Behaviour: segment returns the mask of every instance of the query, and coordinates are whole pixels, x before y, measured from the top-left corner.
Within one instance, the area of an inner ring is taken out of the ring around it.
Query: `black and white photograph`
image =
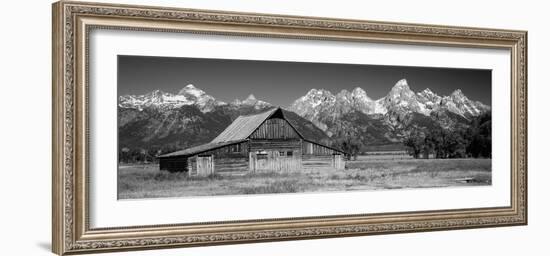
[[[199,256],[336,256],[390,255],[423,256],[504,255],[543,255],[548,249],[550,222],[548,154],[550,142],[550,105],[548,8],[544,1],[435,1],[360,1],[266,0],[262,1],[34,0],[4,2],[2,68],[1,130],[2,168],[2,255]]]
[[[118,199],[294,193],[429,188],[433,189],[458,186],[490,186],[492,181],[491,156],[491,70],[396,66],[190,58],[135,56],[120,55],[118,59]]]

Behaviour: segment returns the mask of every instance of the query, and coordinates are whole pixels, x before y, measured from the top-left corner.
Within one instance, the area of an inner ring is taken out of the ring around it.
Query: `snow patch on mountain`
[[[235,107],[246,106],[251,106],[255,108],[256,109],[260,109],[272,106],[273,105],[269,103],[261,100],[259,100],[252,94],[251,94],[244,100],[235,99],[232,103],[231,101],[231,105]]]

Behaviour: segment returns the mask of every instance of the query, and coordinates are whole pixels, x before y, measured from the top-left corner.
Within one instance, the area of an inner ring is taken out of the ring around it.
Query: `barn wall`
[[[197,175],[202,176],[207,176],[215,173],[215,169],[214,171],[215,166],[213,160],[214,155],[199,155],[195,157],[196,165]]]
[[[212,155],[214,163],[214,172],[221,174],[231,172],[244,172],[248,171],[248,142],[243,142],[236,144],[230,145],[213,150],[202,153],[200,155]]]
[[[249,138],[252,139],[299,139],[300,137],[296,132],[289,124],[286,120],[279,118],[273,118],[265,121]]]
[[[244,156],[244,157],[248,156],[248,142],[245,141],[240,143],[229,145],[216,149],[204,152],[199,155],[213,155],[216,157],[235,157]]]
[[[185,172],[189,170],[188,167],[188,162],[186,157],[183,157],[179,158],[163,158],[159,159],[159,164],[160,170],[165,170],[173,172]]]
[[[283,140],[279,139],[280,140],[251,140],[249,146],[250,146],[249,169],[255,172],[269,172],[267,171],[283,172],[292,171],[301,169],[301,139],[287,139]]]
[[[200,174],[200,175],[204,174],[204,170],[197,170],[197,156],[212,156],[213,162],[214,172],[248,171],[248,142],[239,143],[230,145],[201,153],[197,155],[166,158],[159,159],[160,170],[177,171],[188,171],[191,176]],[[203,165],[205,163],[199,163]]]
[[[303,141],[302,146],[302,151],[304,155],[327,155],[338,154],[341,153],[337,151],[328,147],[314,143],[307,141]]]
[[[196,175],[198,174],[197,165],[197,157],[195,156],[188,158],[188,165],[189,175],[192,176]]]
[[[248,170],[249,165],[248,162],[248,157],[244,156],[240,156],[238,157],[215,157],[214,159],[215,173],[218,173],[222,174],[226,173],[247,172]]]
[[[250,152],[265,150],[300,150],[301,148],[301,140],[295,139],[292,139],[288,140],[251,140],[250,143]]]
[[[328,168],[345,169],[345,162],[340,152],[325,146],[314,143],[307,141],[303,141],[302,146],[302,164],[305,169],[319,169]]]
[[[251,152],[249,162],[250,166],[249,167],[252,172],[283,172],[296,171],[301,169],[302,165],[302,160],[300,154],[300,150],[275,150],[264,150],[260,152]]]

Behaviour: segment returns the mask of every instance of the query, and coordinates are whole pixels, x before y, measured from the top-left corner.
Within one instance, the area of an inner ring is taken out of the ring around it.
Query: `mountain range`
[[[411,90],[406,79],[401,79],[393,86],[386,96],[379,99],[372,99],[360,86],[351,91],[343,90],[335,94],[323,89],[312,89],[305,95],[297,99],[289,106],[283,107],[290,120],[305,137],[329,144],[341,138],[353,137],[364,146],[391,144],[399,144],[403,138],[412,128],[419,127],[428,128],[438,126],[450,129],[460,126],[468,126],[471,119],[489,111],[490,107],[478,101],[469,100],[459,88],[447,96],[440,96],[428,89],[416,93]],[[258,113],[275,106],[266,101],[260,100],[251,95],[242,100],[236,99],[228,103],[220,101],[190,83],[175,94],[156,90],[143,95],[124,95],[119,97],[118,104],[119,148],[157,148],[165,151],[179,149],[208,142],[222,131],[239,115]]]

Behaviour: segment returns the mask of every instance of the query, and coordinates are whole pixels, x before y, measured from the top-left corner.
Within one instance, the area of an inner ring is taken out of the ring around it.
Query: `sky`
[[[383,98],[399,80],[405,78],[413,91],[418,92],[428,88],[440,96],[451,94],[454,90],[459,89],[471,100],[478,100],[487,105],[491,105],[491,70],[460,69],[442,68],[367,65],[293,62],[235,60],[161,57],[136,56],[118,56],[118,95],[142,95],[157,89],[165,92],[176,93],[188,84],[192,84],[218,100],[230,102],[237,98],[242,100],[252,93],[256,98],[278,106],[288,106],[311,89],[326,89],[335,94],[344,89],[350,91],[357,87],[363,88],[371,99]]]

